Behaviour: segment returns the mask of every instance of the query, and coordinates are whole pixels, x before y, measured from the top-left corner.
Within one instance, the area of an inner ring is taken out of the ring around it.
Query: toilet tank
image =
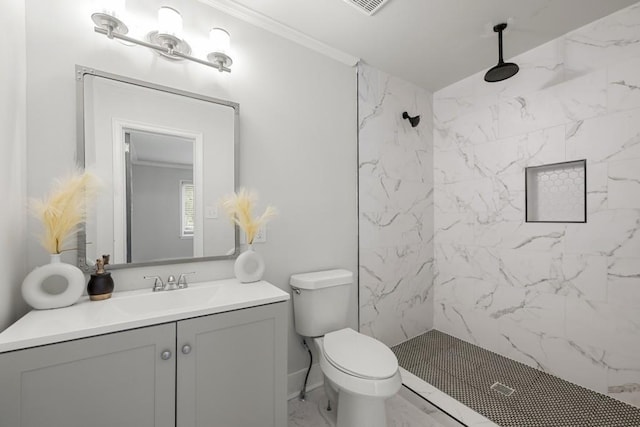
[[[294,325],[297,333],[306,337],[315,337],[322,336],[329,332],[348,327],[348,318],[350,303],[351,284],[353,283],[353,272],[346,270],[339,269],[291,275],[290,284],[293,290]]]

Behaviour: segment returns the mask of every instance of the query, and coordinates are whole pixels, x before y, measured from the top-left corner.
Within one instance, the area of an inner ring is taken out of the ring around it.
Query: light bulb
[[[124,14],[126,7],[126,0],[100,0],[100,11],[105,14],[118,18],[122,18]]]
[[[211,28],[209,35],[210,44],[213,52],[222,53],[226,55],[230,55],[230,37],[229,33],[225,30],[221,28]]]
[[[173,8],[166,6],[164,6],[159,9],[158,14],[158,26],[159,24],[158,32],[161,34],[165,34],[172,35],[178,37],[181,35],[183,26],[182,22],[182,18],[179,12]]]

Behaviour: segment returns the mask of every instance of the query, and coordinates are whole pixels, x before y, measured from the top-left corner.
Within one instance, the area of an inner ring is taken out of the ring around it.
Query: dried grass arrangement
[[[222,200],[222,205],[225,210],[233,222],[239,226],[245,232],[248,244],[252,244],[255,237],[260,227],[271,219],[277,214],[277,210],[271,206],[267,206],[263,214],[257,217],[253,217],[253,209],[257,199],[257,194],[242,187],[239,192],[227,197]]]
[[[76,171],[65,178],[56,180],[53,189],[48,196],[42,199],[31,199],[29,203],[29,209],[32,215],[42,223],[43,229],[40,239],[42,246],[51,254],[58,254],[67,249],[63,248],[69,238],[77,233],[79,226],[86,218],[87,202],[93,199],[97,193],[99,186],[97,178],[89,172],[82,172]]]

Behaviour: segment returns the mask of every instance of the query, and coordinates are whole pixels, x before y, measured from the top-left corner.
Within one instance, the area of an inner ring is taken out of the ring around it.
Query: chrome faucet
[[[186,277],[188,275],[195,274],[195,272],[190,272],[186,273],[181,273],[177,281],[173,275],[169,275],[165,284],[161,277],[156,275],[144,276],[144,279],[154,279],[154,283],[152,289],[153,292],[162,291],[170,291],[172,290],[188,288],[188,285]]]
[[[165,285],[161,277],[156,275],[151,275],[153,276],[144,276],[144,279],[154,279],[154,284],[152,290],[153,292],[165,290]]]
[[[191,275],[196,273],[194,272],[189,272],[185,273],[181,273],[179,276],[177,285],[179,289],[187,288],[188,286],[187,280],[186,276]]]
[[[173,275],[169,275],[165,286],[165,290],[169,291],[178,289],[177,282],[174,276]]]

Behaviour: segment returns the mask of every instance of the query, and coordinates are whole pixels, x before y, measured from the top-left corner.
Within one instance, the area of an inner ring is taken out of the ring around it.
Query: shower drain
[[[495,382],[490,388],[506,396],[509,396],[513,394],[515,390],[499,382]]]

